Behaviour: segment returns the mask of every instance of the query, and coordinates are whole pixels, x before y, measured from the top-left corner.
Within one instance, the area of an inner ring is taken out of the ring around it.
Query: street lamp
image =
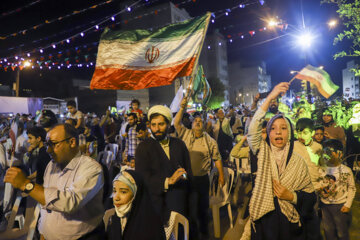
[[[303,49],[307,49],[307,48],[311,47],[312,43],[314,39],[313,35],[308,32],[305,32],[303,33],[299,36],[297,38],[297,44],[303,48]]]
[[[328,25],[330,29],[335,28],[338,22],[336,21],[338,20],[333,19],[329,21],[328,24]]]

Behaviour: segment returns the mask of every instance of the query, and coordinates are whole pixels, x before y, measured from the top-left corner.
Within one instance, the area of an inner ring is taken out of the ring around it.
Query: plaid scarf
[[[290,192],[303,191],[310,193],[314,191],[306,164],[303,157],[292,151],[293,144],[290,143],[289,154],[292,156],[287,156],[288,161],[285,168],[281,174],[279,174],[278,167],[275,160],[271,155],[271,149],[269,145],[266,141],[261,141],[258,157],[258,169],[252,196],[250,202],[250,206],[249,210],[250,214],[250,218],[252,222],[256,221],[266,214],[274,210],[275,210],[274,197],[272,182],[273,179],[278,180],[282,186],[286,187]],[[281,211],[291,223],[300,223],[300,216],[295,207],[290,201],[282,200],[276,198],[279,204]]]

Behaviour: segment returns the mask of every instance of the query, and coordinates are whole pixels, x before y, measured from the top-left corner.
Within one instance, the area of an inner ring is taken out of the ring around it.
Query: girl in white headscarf
[[[107,239],[114,240],[135,240],[142,239],[146,240],[161,239],[165,239],[165,235],[162,222],[160,221],[160,217],[156,214],[150,200],[149,194],[148,193],[139,174],[131,170],[127,170],[119,173],[113,180],[113,200],[114,208],[106,211],[104,219],[105,228]]]

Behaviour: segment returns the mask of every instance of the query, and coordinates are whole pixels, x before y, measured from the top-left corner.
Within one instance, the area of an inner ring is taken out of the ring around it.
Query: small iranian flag
[[[188,20],[183,22],[169,25],[153,32],[146,30],[120,31],[113,31],[107,28],[102,35],[99,44],[95,71],[92,78],[90,86],[91,89],[112,89],[135,90],[166,85],[170,84],[178,77],[182,77],[191,75],[198,59],[205,36],[211,14],[207,13],[206,15]]]
[[[308,65],[300,71],[298,73],[295,77],[295,78],[308,81],[316,86],[318,90],[325,98],[329,98],[332,95],[337,91],[339,87],[332,82],[330,77],[328,73],[322,69],[321,68],[317,68],[310,65]]]

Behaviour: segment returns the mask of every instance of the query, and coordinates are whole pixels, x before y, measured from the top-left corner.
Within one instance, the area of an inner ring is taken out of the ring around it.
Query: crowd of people
[[[204,109],[189,114],[187,110],[189,94],[182,99],[178,113],[172,113],[168,107],[161,105],[152,106],[146,113],[142,111],[138,100],[132,100],[130,110],[122,115],[114,115],[109,110],[101,117],[91,114],[83,114],[72,100],[67,103],[68,115],[62,122],[49,110],[42,110],[39,116],[33,117],[24,114],[1,118],[0,171],[1,182],[0,191],[0,235],[6,233],[8,220],[17,195],[23,196],[19,211],[23,211],[27,200],[31,197],[41,205],[40,215],[34,239],[123,239],[127,240],[150,239],[175,239],[174,226],[176,217],[179,213],[188,220],[190,228],[190,239],[209,239],[209,192],[211,184],[210,173],[215,170],[217,176],[215,185],[221,189],[229,179],[226,168],[236,169],[233,159],[247,159],[250,166],[251,195],[249,206],[233,206],[246,208],[247,221],[241,239],[271,240],[276,239],[322,239],[321,228],[326,239],[349,239],[349,229],[351,221],[351,207],[356,191],[353,171],[354,157],[359,151],[355,128],[344,129],[337,121],[333,106],[311,107],[306,100],[296,108],[282,106],[279,99],[289,89],[289,83],[279,83],[263,100],[258,93],[251,106],[231,106],[226,109]],[[233,184],[235,193],[240,184]],[[185,232],[179,231],[180,240]]]

